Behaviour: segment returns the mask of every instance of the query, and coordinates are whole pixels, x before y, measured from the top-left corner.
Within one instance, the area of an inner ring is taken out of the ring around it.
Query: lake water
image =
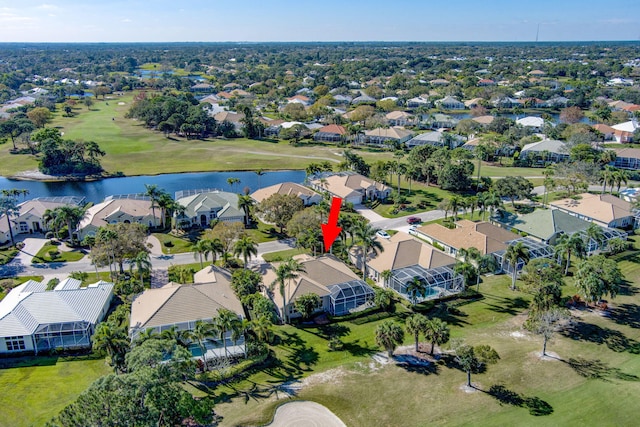
[[[78,196],[85,197],[87,202],[100,202],[107,196],[112,195],[145,193],[145,184],[156,185],[173,196],[176,191],[194,189],[216,188],[225,191],[242,192],[245,187],[249,187],[252,192],[258,189],[258,175],[254,172],[205,172],[199,173],[166,174],[151,176],[139,176],[112,178],[89,182],[47,182],[12,180],[0,176],[0,190],[15,188],[30,190],[27,198],[62,196]],[[267,171],[260,178],[260,188],[288,181],[302,183],[305,178],[305,171],[300,171],[288,170],[284,171]],[[233,190],[227,182],[228,178],[240,178],[240,184],[234,184]]]

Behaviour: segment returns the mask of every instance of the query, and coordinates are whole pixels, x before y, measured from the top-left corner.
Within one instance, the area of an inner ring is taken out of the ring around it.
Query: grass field
[[[419,426],[426,425],[518,425],[526,426],[587,425],[633,425],[637,421],[636,398],[640,388],[640,324],[638,315],[640,264],[636,251],[620,255],[620,267],[631,284],[613,302],[609,317],[587,311],[573,311],[576,319],[572,328],[557,336],[548,346],[548,351],[558,354],[558,359],[542,360],[535,353],[541,351],[542,339],[522,329],[529,295],[508,290],[509,276],[490,276],[481,287],[484,298],[458,307],[444,317],[452,328],[452,337],[462,338],[473,344],[491,344],[498,352],[502,359],[482,374],[474,374],[472,378],[479,390],[468,394],[459,388],[466,382],[465,374],[454,367],[447,356],[429,368],[405,368],[393,365],[380,366],[370,363],[369,355],[376,350],[373,340],[373,332],[379,320],[361,325],[346,321],[339,325],[349,331],[343,340],[347,345],[345,351],[329,352],[325,333],[320,328],[300,329],[285,327],[279,332],[286,344],[276,349],[282,363],[280,368],[257,374],[231,388],[218,388],[215,393],[222,402],[215,410],[224,417],[222,425],[257,425],[268,422],[281,401],[275,399],[274,381],[301,379],[315,373],[292,399],[311,400],[325,405],[350,426],[387,425]],[[490,386],[504,386],[502,394],[488,394]],[[572,295],[575,291],[569,278],[564,294]],[[405,345],[412,339],[405,337]]]
[[[84,253],[78,250],[64,251],[60,250],[59,246],[47,244],[42,247],[34,257],[32,263],[36,264],[40,263],[63,262],[70,262],[77,261],[83,258],[85,255]],[[59,254],[56,258],[51,258],[50,251],[55,251]]]
[[[62,111],[57,112],[49,127],[57,127],[63,133],[65,138],[97,142],[107,154],[100,162],[108,173],[122,172],[127,175],[153,175],[163,173],[239,170],[257,170],[304,169],[309,163],[327,160],[336,164],[342,160],[341,149],[331,145],[316,145],[302,144],[295,148],[286,141],[276,142],[247,140],[243,138],[229,140],[217,139],[203,141],[169,138],[165,138],[163,134],[146,129],[140,122],[123,118],[132,103],[133,94],[120,97],[113,95],[105,101],[98,99],[89,111],[85,106],[74,108],[74,117],[65,117]],[[37,169],[37,158],[26,154],[9,154],[12,144],[5,144],[0,147],[0,175],[8,176],[24,170]],[[362,151],[362,156],[369,161],[391,158],[391,153]]]
[[[128,93],[123,96],[109,95],[106,100],[97,99],[90,110],[83,106],[76,106],[72,117],[66,117],[61,107],[54,115],[54,119],[46,126],[59,128],[65,138],[97,142],[107,154],[100,162],[108,173],[122,172],[126,175],[152,175],[164,173],[241,170],[255,170],[261,168],[266,170],[303,169],[311,162],[329,161],[336,164],[342,160],[342,149],[330,144],[312,144],[304,142],[295,148],[286,141],[258,141],[241,138],[229,140],[220,139],[192,140],[171,137],[167,138],[161,133],[146,129],[141,123],[124,117],[133,102],[133,93]],[[11,176],[21,171],[37,169],[37,157],[27,154],[9,154],[13,144],[6,143],[0,146],[0,176]],[[483,166],[482,176],[502,176],[506,175],[541,176],[541,171],[536,169]],[[393,158],[392,153],[362,148],[358,152],[369,164],[378,160],[389,160]]]
[[[16,427],[25,426],[42,426],[67,405],[71,402],[96,379],[110,372],[109,368],[103,359],[50,357],[40,357],[36,358],[12,359],[11,362],[0,359],[0,390],[0,406],[2,410],[0,425]]]

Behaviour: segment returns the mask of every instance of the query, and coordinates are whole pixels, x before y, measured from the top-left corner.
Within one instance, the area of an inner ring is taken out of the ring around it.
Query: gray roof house
[[[408,149],[418,146],[427,145],[431,145],[439,147],[449,146],[451,143],[453,149],[463,144],[464,144],[464,139],[458,135],[452,134],[445,134],[444,132],[436,131],[419,134],[405,143]]]
[[[204,190],[195,190],[181,191],[176,193],[175,198],[178,203],[186,208],[184,213],[179,220],[183,221],[187,221],[193,226],[208,227],[212,220],[217,220],[229,222],[244,222],[244,212],[238,208],[238,194],[216,190],[206,189]]]
[[[451,96],[447,96],[443,98],[435,101],[435,105],[444,109],[465,109],[465,104],[457,99]]]
[[[528,144],[523,147],[520,154],[520,159],[522,160],[526,159],[533,164],[557,163],[565,161],[569,159],[569,154],[566,145],[563,141],[546,139],[538,142]]]
[[[107,312],[113,295],[113,284],[101,281],[83,288],[80,287],[81,281],[68,278],[59,283],[54,290],[46,291],[47,284],[30,280],[14,288],[0,303],[0,354],[25,353],[36,353],[57,349],[77,349],[88,348],[92,345],[90,339],[95,330],[95,326],[103,319]]]

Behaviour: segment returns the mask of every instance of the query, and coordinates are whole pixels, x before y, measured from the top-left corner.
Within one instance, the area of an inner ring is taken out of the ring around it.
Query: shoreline
[[[60,177],[51,175],[47,175],[35,170],[22,171],[10,176],[0,176],[9,180],[43,182],[91,182],[100,181],[105,179],[144,176],[154,176],[175,174],[204,173],[213,173],[254,172],[259,169],[266,173],[271,172],[294,171],[302,171],[305,169],[273,169],[259,168],[257,169],[244,169],[222,170],[181,171],[179,172],[161,172],[149,174],[114,174],[98,177],[94,176],[88,177]]]

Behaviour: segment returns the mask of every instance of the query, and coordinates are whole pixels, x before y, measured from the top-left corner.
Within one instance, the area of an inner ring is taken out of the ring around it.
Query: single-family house
[[[509,230],[515,230],[521,233],[526,233],[527,236],[535,238],[542,242],[552,245],[556,245],[558,238],[562,235],[572,235],[577,233],[583,236],[584,240],[588,240],[588,251],[591,252],[599,248],[606,248],[608,241],[614,238],[621,238],[626,241],[627,236],[626,232],[615,229],[600,226],[603,238],[600,243],[586,236],[586,231],[592,223],[563,211],[556,209],[537,209],[529,214],[518,215],[510,213],[505,213],[493,217],[492,221]]]
[[[592,125],[592,128],[601,134],[602,134],[604,140],[606,141],[610,141],[615,140],[615,129],[608,125],[604,124],[594,124],[596,125]]]
[[[42,233],[49,230],[45,220],[46,212],[64,206],[81,206],[84,200],[82,197],[69,196],[67,197],[44,197],[28,200],[19,204],[17,215],[11,215],[11,229],[14,235],[21,234]],[[2,215],[0,218],[0,241],[5,242],[10,240],[10,234],[6,216]]]
[[[450,83],[448,80],[440,78],[436,79],[434,79],[429,81],[429,83],[433,86],[446,86],[450,84]]]
[[[223,111],[218,113],[213,116],[217,123],[221,123],[226,122],[232,123],[236,129],[236,130],[240,130],[244,124],[240,121],[245,117],[243,113],[238,113],[231,111]]]
[[[396,127],[386,128],[378,128],[371,130],[365,130],[361,140],[366,144],[381,145],[388,145],[389,143],[400,144],[409,140],[415,133],[411,131],[397,126]]]
[[[94,236],[98,229],[108,224],[123,223],[138,223],[151,228],[161,225],[161,210],[158,208],[152,209],[151,201],[146,197],[136,195],[130,196],[108,196],[104,201],[89,208],[80,222],[77,231],[79,240],[83,239],[87,236]]]
[[[477,85],[481,87],[494,86],[496,85],[496,82],[494,80],[490,79],[480,79],[477,84]]]
[[[407,108],[411,109],[415,109],[421,107],[428,107],[430,106],[430,102],[428,98],[428,96],[418,96],[407,100]]]
[[[481,106],[483,102],[485,102],[486,101],[482,98],[478,97],[470,100],[465,101],[464,104],[467,108],[475,108]]]
[[[634,170],[640,170],[640,149],[634,148],[623,148],[621,149],[614,149],[616,154],[616,158],[612,164],[615,167],[623,169]]]
[[[390,126],[400,126],[413,125],[414,121],[414,116],[406,112],[402,111],[393,111],[388,113],[387,113],[385,117],[387,122]]]
[[[310,98],[306,96],[298,94],[291,97],[287,98],[287,103],[297,103],[301,104],[306,107],[310,105]]]
[[[330,124],[319,129],[314,135],[314,141],[335,142],[341,142],[345,137],[347,133],[345,127],[335,124]]]
[[[490,254],[507,248],[507,242],[519,238],[520,236],[488,222],[474,222],[467,220],[460,220],[455,223],[455,228],[450,229],[440,224],[435,223],[429,224],[416,228],[416,235],[430,243],[441,246],[445,252],[457,258],[459,249],[463,248],[467,249],[473,247],[479,250],[482,255]]]
[[[96,326],[107,314],[113,294],[113,284],[101,281],[82,288],[80,281],[68,278],[59,283],[53,290],[47,290],[47,283],[30,280],[12,289],[0,303],[0,354],[38,353],[53,350],[73,350],[90,348],[92,336]]]
[[[133,340],[141,333],[150,329],[158,333],[174,328],[181,331],[194,331],[197,321],[210,322],[220,309],[226,309],[236,314],[239,320],[245,316],[242,305],[231,288],[231,275],[228,271],[213,265],[209,265],[194,275],[194,283],[186,285],[171,282],[159,288],[148,289],[135,297],[131,305],[131,313],[129,325],[129,336]],[[235,341],[232,337],[232,331],[228,331],[224,338],[224,343],[220,340],[208,339],[204,344],[207,359],[225,356],[224,349],[226,343],[227,356],[233,356],[240,355],[245,353],[244,337],[240,336]],[[190,349],[195,357],[203,355],[198,343],[192,343]]]
[[[207,83],[197,83],[190,87],[190,91],[194,93],[213,93],[216,87],[212,85]]]
[[[432,129],[454,129],[459,122],[459,120],[449,115],[444,114],[440,113],[435,113],[428,117],[428,121]]]
[[[340,94],[336,94],[338,95],[333,95],[334,104],[337,105],[347,105],[351,103],[353,99],[351,96]]]
[[[291,182],[284,182],[260,189],[252,193],[251,196],[257,203],[260,203],[274,194],[290,195],[294,195],[300,198],[303,202],[305,206],[310,206],[315,204],[319,204],[322,200],[322,196],[318,193],[303,185]]]
[[[537,133],[541,131],[544,125],[544,120],[540,117],[531,116],[527,116],[516,120],[516,124],[517,124],[530,129]]]
[[[631,203],[609,194],[597,194],[583,193],[573,198],[567,198],[549,203],[551,207],[559,209],[584,220],[589,221],[604,227],[625,229],[637,227],[637,219]]]
[[[495,119],[495,116],[489,115],[482,115],[484,116],[473,117],[471,120],[483,126],[487,126],[491,124],[492,124]]]
[[[465,109],[465,104],[460,101],[452,96],[447,96],[443,98],[435,101],[435,105],[441,108],[445,109],[458,110]]]
[[[381,183],[353,172],[342,172],[334,174],[328,173],[322,174],[315,176],[309,181],[309,185],[314,189],[320,192],[328,192],[333,196],[342,198],[346,202],[355,204],[359,204],[367,200],[383,200],[390,196],[391,188]]]
[[[534,165],[544,165],[550,163],[556,163],[565,161],[569,159],[569,153],[566,148],[566,144],[562,141],[545,139],[534,143],[526,144],[522,149],[519,157],[521,161],[527,161]]]
[[[238,208],[238,194],[212,189],[204,189],[202,190],[189,190],[177,192],[175,196],[176,202],[185,208],[184,213],[177,219],[182,223],[188,223],[192,226],[207,227],[215,220],[227,222],[244,222],[244,214],[243,210]]]
[[[407,148],[411,149],[417,146],[426,145],[431,145],[439,147],[448,146],[446,147],[455,148],[461,146],[464,142],[464,138],[458,135],[437,131],[432,131],[420,134],[407,141],[406,144]]]
[[[496,98],[491,101],[492,105],[497,108],[510,108],[519,107],[522,105],[518,99],[506,96],[502,96]]]
[[[360,104],[375,104],[377,100],[374,98],[370,96],[363,93],[359,96],[352,99],[351,104],[355,105]]]
[[[298,255],[294,257],[301,265],[303,269],[293,280],[288,280],[285,284],[286,302],[280,292],[276,291],[271,295],[281,314],[287,313],[288,318],[300,317],[300,313],[295,309],[295,302],[300,296],[313,293],[320,297],[321,302],[316,311],[323,311],[335,316],[340,316],[372,306],[372,302],[374,295],[374,290],[344,263],[332,255],[327,254],[315,258],[308,255]],[[268,284],[277,282],[275,271],[278,264],[276,263],[264,271],[263,283]]]
[[[398,232],[389,239],[380,239],[384,250],[367,261],[367,269],[369,276],[381,286],[391,288],[407,299],[412,299],[407,289],[410,283],[416,276],[428,286],[423,295],[418,296],[417,300],[421,301],[459,292],[464,289],[463,278],[453,270],[456,259],[422,242],[403,232]],[[356,265],[360,267],[362,263],[362,253],[358,254],[356,250],[352,255],[356,260]],[[387,280],[383,276],[384,271],[390,271],[391,275]]]
[[[634,133],[639,127],[637,121],[632,120],[625,122],[621,123],[611,126],[614,130],[614,135],[616,142],[621,143],[628,143],[633,141],[633,137]]]
[[[569,102],[569,99],[563,96],[555,96],[550,99],[546,101],[548,107],[551,108],[566,108]]]

